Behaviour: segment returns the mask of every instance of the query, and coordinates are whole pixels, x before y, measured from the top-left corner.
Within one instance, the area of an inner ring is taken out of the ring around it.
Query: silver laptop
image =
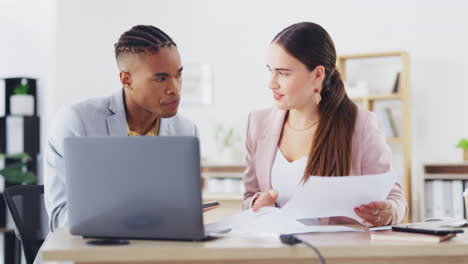
[[[65,139],[64,153],[69,224],[71,234],[89,237],[147,239],[192,240],[205,239],[203,226],[202,209],[200,163],[199,140],[195,137],[158,137],[73,137]]]

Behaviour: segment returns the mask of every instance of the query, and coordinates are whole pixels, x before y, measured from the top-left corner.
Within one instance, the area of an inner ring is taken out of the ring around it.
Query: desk
[[[52,261],[72,261],[76,263],[178,263],[244,263],[252,264],[297,263],[319,263],[317,257],[313,251],[303,245],[290,246],[282,244],[279,239],[271,238],[222,238],[206,242],[139,241],[131,241],[131,245],[123,246],[111,246],[99,247],[86,245],[84,239],[69,234],[67,230],[59,229],[48,237],[42,248],[41,255],[43,262]],[[369,232],[343,233],[327,233],[306,235],[308,241],[316,245],[325,258],[328,264],[339,263],[355,264],[376,263],[389,263],[393,264],[408,263],[430,264],[435,263],[468,263],[468,230],[449,241],[438,244],[403,242],[371,241]]]

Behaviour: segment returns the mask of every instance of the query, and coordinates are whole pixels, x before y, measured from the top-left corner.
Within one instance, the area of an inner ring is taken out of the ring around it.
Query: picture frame
[[[212,68],[210,64],[202,63],[191,63],[183,66],[183,75],[181,93],[181,100],[182,104],[187,105],[207,105],[212,104],[212,88]]]

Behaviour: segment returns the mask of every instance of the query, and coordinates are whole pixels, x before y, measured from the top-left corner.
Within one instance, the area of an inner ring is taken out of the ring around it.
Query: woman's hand
[[[370,202],[372,203],[360,205],[359,207],[354,208],[355,213],[362,218],[368,223],[373,226],[380,226],[389,225],[392,220],[393,210],[393,206],[391,202],[386,200],[387,201]]]
[[[272,189],[272,190],[262,194],[256,198],[252,207],[253,211],[255,212],[259,210],[260,208],[265,207],[274,207],[275,205],[275,203],[278,198],[278,193],[276,190]]]

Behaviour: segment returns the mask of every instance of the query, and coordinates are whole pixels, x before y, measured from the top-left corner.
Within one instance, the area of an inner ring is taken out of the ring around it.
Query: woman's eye
[[[182,73],[178,73],[176,76],[176,78],[181,78],[182,77]]]
[[[289,74],[288,73],[280,72],[279,71],[279,75],[284,76],[288,76]]]

